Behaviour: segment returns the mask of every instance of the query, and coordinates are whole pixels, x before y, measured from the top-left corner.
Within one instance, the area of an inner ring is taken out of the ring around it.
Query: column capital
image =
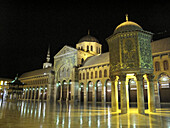
[[[150,82],[153,82],[155,75],[151,74],[147,74],[147,77]]]
[[[110,77],[111,80],[114,81],[115,81],[116,77],[116,75],[111,74]]]
[[[143,75],[145,74],[135,74],[137,81],[143,81]]]
[[[119,80],[122,81],[126,81],[126,74],[120,74],[119,76]]]

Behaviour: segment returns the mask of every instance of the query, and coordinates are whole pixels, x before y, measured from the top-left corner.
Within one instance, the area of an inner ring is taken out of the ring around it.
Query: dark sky
[[[103,46],[103,52],[108,52],[108,47],[107,43],[105,39],[112,34],[117,25],[125,21],[125,15],[127,12],[129,16],[129,20],[133,21],[139,24],[143,29],[154,33],[153,41],[160,38],[170,36],[170,3],[155,3],[149,4],[144,2],[140,3],[129,3],[121,1],[116,3],[112,2],[113,3],[103,2],[89,2],[84,0],[83,2],[76,2],[73,0],[69,2],[55,3],[50,2],[44,3],[40,2],[34,3],[24,1],[23,3],[17,3],[16,1],[8,2],[0,2],[0,70],[0,77],[14,78],[17,73],[19,73],[19,77],[23,73],[29,71],[42,68],[42,64],[46,61],[46,56],[49,43],[51,47],[51,61],[53,64],[53,58],[56,53],[65,45],[75,47],[80,38],[86,35],[89,28],[91,35],[96,37],[100,42]]]

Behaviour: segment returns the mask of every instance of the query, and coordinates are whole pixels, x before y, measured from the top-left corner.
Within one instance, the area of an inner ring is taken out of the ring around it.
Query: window
[[[89,78],[89,73],[88,71],[86,75],[88,76],[86,76],[88,80]]]
[[[164,61],[163,62],[164,70],[168,70],[168,61],[166,60]]]
[[[98,53],[98,47],[96,47],[96,53]]]
[[[79,75],[79,79],[81,80],[81,72]]]
[[[81,60],[81,63],[85,62],[84,61],[83,57]]]
[[[104,77],[107,77],[107,70],[105,68],[104,73]]]
[[[93,51],[93,46],[91,46],[91,51]]]
[[[85,78],[85,73],[83,73],[83,81]]]
[[[89,46],[87,46],[87,51],[89,51]]]
[[[99,74],[99,78],[102,78],[102,71],[100,69]]]
[[[160,71],[160,63],[159,62],[155,62],[155,71]]]
[[[93,79],[93,72],[91,72],[91,79]]]
[[[95,71],[95,78],[97,78],[97,71]]]
[[[100,52],[100,47],[98,52],[99,54]]]

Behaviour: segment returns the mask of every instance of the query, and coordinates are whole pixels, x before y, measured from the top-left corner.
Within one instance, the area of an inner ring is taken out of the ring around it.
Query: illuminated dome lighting
[[[127,22],[124,22],[117,26],[114,32],[114,34],[120,33],[123,32],[132,31],[139,30],[139,31],[143,30],[141,26],[134,22],[130,21],[125,21]]]
[[[79,40],[79,43],[84,42],[95,42],[99,43],[99,41],[94,37],[90,35],[87,35],[83,37]]]
[[[132,31],[137,31],[135,30],[139,31],[142,31],[143,30],[141,26],[134,22],[130,21],[128,21],[128,16],[126,13],[126,22],[124,22],[117,26],[115,30],[114,29],[114,34],[125,32]]]

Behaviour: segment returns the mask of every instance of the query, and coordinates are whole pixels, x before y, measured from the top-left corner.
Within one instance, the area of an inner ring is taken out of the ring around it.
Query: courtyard
[[[81,128],[91,127],[106,128],[112,128],[110,127],[117,128],[122,127],[133,128],[148,127],[153,128],[158,127],[158,128],[162,127],[165,128],[170,126],[170,104],[161,104],[162,107],[156,109],[156,113],[149,113],[147,109],[145,110],[145,114],[138,114],[137,111],[136,104],[130,104],[130,108],[128,114],[121,114],[119,110],[117,113],[111,111],[111,104],[109,103],[104,104],[100,103],[93,103],[81,104],[78,102],[74,103],[70,103],[66,102],[62,103],[57,102],[57,103],[40,102],[20,101],[12,102],[0,101],[0,128],[28,128],[32,127],[41,128],[76,128],[74,127]],[[148,105],[145,105],[145,109],[146,107]]]

